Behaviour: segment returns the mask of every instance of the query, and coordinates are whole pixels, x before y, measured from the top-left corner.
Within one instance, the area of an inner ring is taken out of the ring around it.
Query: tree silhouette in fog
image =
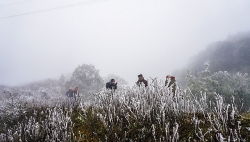
[[[84,64],[82,65],[77,67],[74,71],[70,80],[66,82],[66,86],[67,88],[74,87],[78,87],[79,89],[80,94],[82,94],[87,97],[88,97],[92,94],[98,92],[104,86],[104,82],[102,78],[99,74],[99,70],[98,70],[92,65]]]

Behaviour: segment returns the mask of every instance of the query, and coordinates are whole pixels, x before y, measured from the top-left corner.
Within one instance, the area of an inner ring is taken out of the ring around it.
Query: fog
[[[94,0],[82,3],[85,0],[30,0],[26,1],[16,0],[0,0],[0,84],[13,85],[18,85],[37,80],[49,78],[58,78],[62,74],[71,74],[77,66],[85,63],[94,65],[100,72],[101,76],[105,77],[109,74],[115,74],[120,76],[127,80],[131,86],[137,79],[137,75],[141,73],[148,79],[150,76],[164,79],[167,74],[174,74],[173,70],[180,69],[186,65],[191,57],[197,54],[212,42],[223,40],[229,35],[235,34],[239,32],[245,32],[250,30],[250,1],[238,0],[218,1],[214,0],[206,1],[195,0],[191,1],[145,0]],[[28,13],[77,3],[82,4],[57,9],[23,15],[20,14]],[[14,15],[19,15],[21,16],[8,17]]]

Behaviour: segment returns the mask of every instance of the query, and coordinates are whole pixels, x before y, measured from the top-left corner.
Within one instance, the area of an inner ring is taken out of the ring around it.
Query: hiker
[[[115,79],[111,79],[109,83],[108,81],[106,84],[106,89],[116,90],[117,88],[117,82],[115,82]]]
[[[142,85],[142,82],[145,86],[146,88],[148,85],[148,83],[144,78],[142,74],[139,74],[138,77],[138,81],[136,83],[138,86]]]
[[[68,88],[70,89],[66,92],[66,96],[69,97],[73,97],[73,92],[72,88]]]
[[[69,100],[68,101],[68,108],[72,102],[73,94],[74,93],[72,88],[68,88],[70,89],[66,92],[66,96],[67,96]]]
[[[73,90],[73,96],[76,101],[76,97],[80,96],[79,95],[78,87],[74,87],[76,88]]]
[[[176,81],[174,76],[167,75],[166,77],[165,86],[170,87],[172,87],[172,92],[175,93],[176,87]]]

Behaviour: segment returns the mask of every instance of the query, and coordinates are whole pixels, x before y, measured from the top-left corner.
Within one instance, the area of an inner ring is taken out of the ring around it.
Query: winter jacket
[[[74,96],[75,95],[79,95],[78,89],[76,87],[73,91]]]
[[[71,97],[73,97],[73,90],[69,90],[66,92],[66,96]]]
[[[113,90],[117,89],[117,84],[118,83],[114,84],[110,82],[107,82],[106,85],[106,89],[115,89]]]
[[[172,92],[175,93],[176,87],[177,87],[175,77],[173,76],[170,77],[170,81],[168,84],[169,79],[166,79],[165,84],[165,86],[170,87],[172,87]]]
[[[137,85],[139,85],[143,83],[144,83],[145,87],[149,86],[148,85],[148,83],[144,78],[143,80],[139,80],[137,81]]]
[[[168,86],[169,88],[172,84],[176,83],[174,82],[176,81],[174,76],[170,76],[169,78],[171,79],[166,79],[165,84],[165,86],[169,85]],[[168,84],[168,80],[170,80],[169,84]]]

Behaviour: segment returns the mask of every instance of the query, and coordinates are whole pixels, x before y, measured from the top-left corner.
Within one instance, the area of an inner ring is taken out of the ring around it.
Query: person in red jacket
[[[76,97],[80,95],[79,94],[78,87],[74,87],[76,88],[73,90],[73,94],[75,101],[76,99]]]
[[[135,83],[140,86],[141,84],[142,86],[142,82],[145,86],[146,88],[148,85],[148,83],[144,78],[142,74],[138,75],[138,81]]]

